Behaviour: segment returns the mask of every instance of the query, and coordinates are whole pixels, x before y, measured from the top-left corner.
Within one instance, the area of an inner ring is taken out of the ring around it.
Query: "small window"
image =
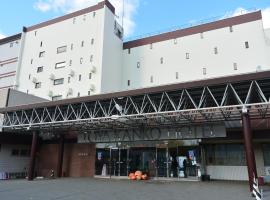
[[[177,44],[177,39],[174,39],[174,44]]]
[[[90,58],[90,62],[93,62],[93,55],[91,55]]]
[[[130,86],[130,80],[128,80],[127,83],[128,86]]]
[[[162,56],[160,59],[160,63],[163,64],[164,62],[164,60]]]
[[[44,57],[45,55],[45,51],[43,51],[39,53],[39,57]]]
[[[57,101],[62,99],[62,95],[57,95],[52,97],[52,101]]]
[[[89,73],[89,79],[92,79],[92,73]]]
[[[40,45],[41,48],[43,46],[43,42],[41,40]]]
[[[28,95],[29,91],[29,90],[27,90],[26,92]]]
[[[96,12],[93,12],[93,18],[96,16]]]
[[[11,154],[13,156],[18,156],[19,154],[19,149],[12,149]]]
[[[54,85],[60,85],[64,83],[64,78],[59,78],[61,79],[55,79],[54,81]]]
[[[29,74],[28,78],[30,81],[31,77],[31,74]]]
[[[71,77],[68,77],[68,83],[70,83]]]
[[[13,47],[13,42],[11,42],[10,45],[10,47]]]
[[[30,150],[28,149],[21,149],[20,152],[20,156],[25,157],[30,156]]]
[[[69,60],[69,66],[72,66],[72,60]]]
[[[179,79],[179,73],[177,72],[174,74],[176,75],[176,79]]]
[[[153,76],[150,77],[150,82],[153,83]]]
[[[83,58],[80,58],[80,64],[84,63],[83,62]]]
[[[37,73],[43,72],[43,66],[39,67],[37,69]]]
[[[30,63],[33,64],[33,59],[31,59]]]
[[[67,51],[67,46],[60,46],[62,47],[58,47],[57,50],[57,54],[63,53]]]
[[[89,90],[88,92],[88,96],[90,96],[91,92]]]
[[[216,46],[214,49],[214,54],[218,54],[218,48]]]
[[[249,47],[249,42],[247,40],[245,43],[245,48],[248,49]]]
[[[131,53],[131,49],[129,47],[128,52],[129,55]]]
[[[81,42],[81,47],[84,47],[84,41]]]
[[[92,38],[91,41],[91,45],[95,44],[94,43],[94,38]]]
[[[203,68],[203,75],[206,75],[207,71],[206,73],[206,68]]]
[[[87,20],[86,19],[86,15],[83,15],[83,21]]]
[[[203,39],[204,37],[204,33],[202,33],[204,32],[200,33],[200,38]]]
[[[137,68],[140,68],[140,62],[137,62]]]
[[[75,45],[71,44],[71,50],[73,50],[74,46]]]
[[[81,75],[79,75],[79,81],[81,81]]]
[[[64,61],[65,62],[60,62],[55,64],[55,69],[64,68],[66,66],[66,62]]]
[[[73,24],[77,23],[76,22],[76,18],[73,18]]]
[[[150,47],[150,49],[153,49],[153,44],[151,42]]]
[[[35,31],[34,33],[35,37],[37,35],[37,31]]]
[[[234,70],[237,70],[238,66],[237,67],[237,63],[233,63],[233,66]]]
[[[80,97],[80,92],[78,92],[77,96]]]
[[[186,59],[190,59],[190,54],[188,53],[186,53]]]
[[[36,84],[35,82],[35,87],[36,89],[41,88],[41,82],[37,82]]]
[[[230,32],[233,32],[233,26],[230,26],[229,28]]]

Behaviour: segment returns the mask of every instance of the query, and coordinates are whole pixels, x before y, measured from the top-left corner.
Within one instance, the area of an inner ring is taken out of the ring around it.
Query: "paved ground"
[[[254,199],[249,196],[248,187],[247,183],[229,182],[223,182],[215,181],[206,183],[202,182],[154,182],[152,181],[142,182],[123,180],[108,180],[84,178],[63,178],[65,179],[45,180],[38,180],[31,182],[23,180],[0,181],[0,199],[3,200],[250,200]],[[270,199],[270,193],[267,191],[265,199]],[[265,189],[270,191],[270,187]]]

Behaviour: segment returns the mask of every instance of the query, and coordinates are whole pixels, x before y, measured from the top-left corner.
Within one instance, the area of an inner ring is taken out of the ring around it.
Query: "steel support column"
[[[34,131],[32,137],[31,151],[30,160],[28,172],[28,181],[32,181],[34,178],[35,165],[36,153],[37,146],[38,136],[38,132],[36,131]]]
[[[243,132],[245,149],[246,155],[246,159],[248,171],[249,181],[250,191],[252,191],[252,190],[254,175],[257,179],[257,173],[256,164],[253,146],[252,141],[252,133],[249,115],[248,112],[243,112],[242,117]]]
[[[58,151],[58,155],[57,170],[57,177],[62,177],[62,168],[63,164],[64,148],[64,135],[60,135],[59,144]]]

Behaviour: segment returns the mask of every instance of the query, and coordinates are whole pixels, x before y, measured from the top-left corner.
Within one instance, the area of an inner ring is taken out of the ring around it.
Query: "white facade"
[[[0,89],[13,88],[15,83],[16,70],[18,61],[18,57],[20,46],[20,34],[11,37],[0,40]]]
[[[114,14],[105,4],[104,7],[93,11],[75,14],[71,14],[71,17],[52,24],[43,26],[40,28],[34,28],[23,33],[23,45],[17,81],[16,85],[18,90],[48,99],[56,99],[76,97],[102,93],[117,89],[121,87],[121,79],[120,75],[112,76],[112,73],[121,74],[121,62],[122,40],[117,34],[118,28]],[[61,54],[56,51],[63,51]]]

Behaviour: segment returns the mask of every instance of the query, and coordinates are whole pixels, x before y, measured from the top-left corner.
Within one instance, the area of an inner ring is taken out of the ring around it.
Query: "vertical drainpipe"
[[[25,46],[25,40],[27,29],[26,27],[23,27],[22,31],[21,40],[20,50],[19,51],[18,62],[16,70],[16,75],[15,80],[14,89],[18,90],[18,87],[20,83],[19,84],[19,79],[21,68],[23,54]]]

